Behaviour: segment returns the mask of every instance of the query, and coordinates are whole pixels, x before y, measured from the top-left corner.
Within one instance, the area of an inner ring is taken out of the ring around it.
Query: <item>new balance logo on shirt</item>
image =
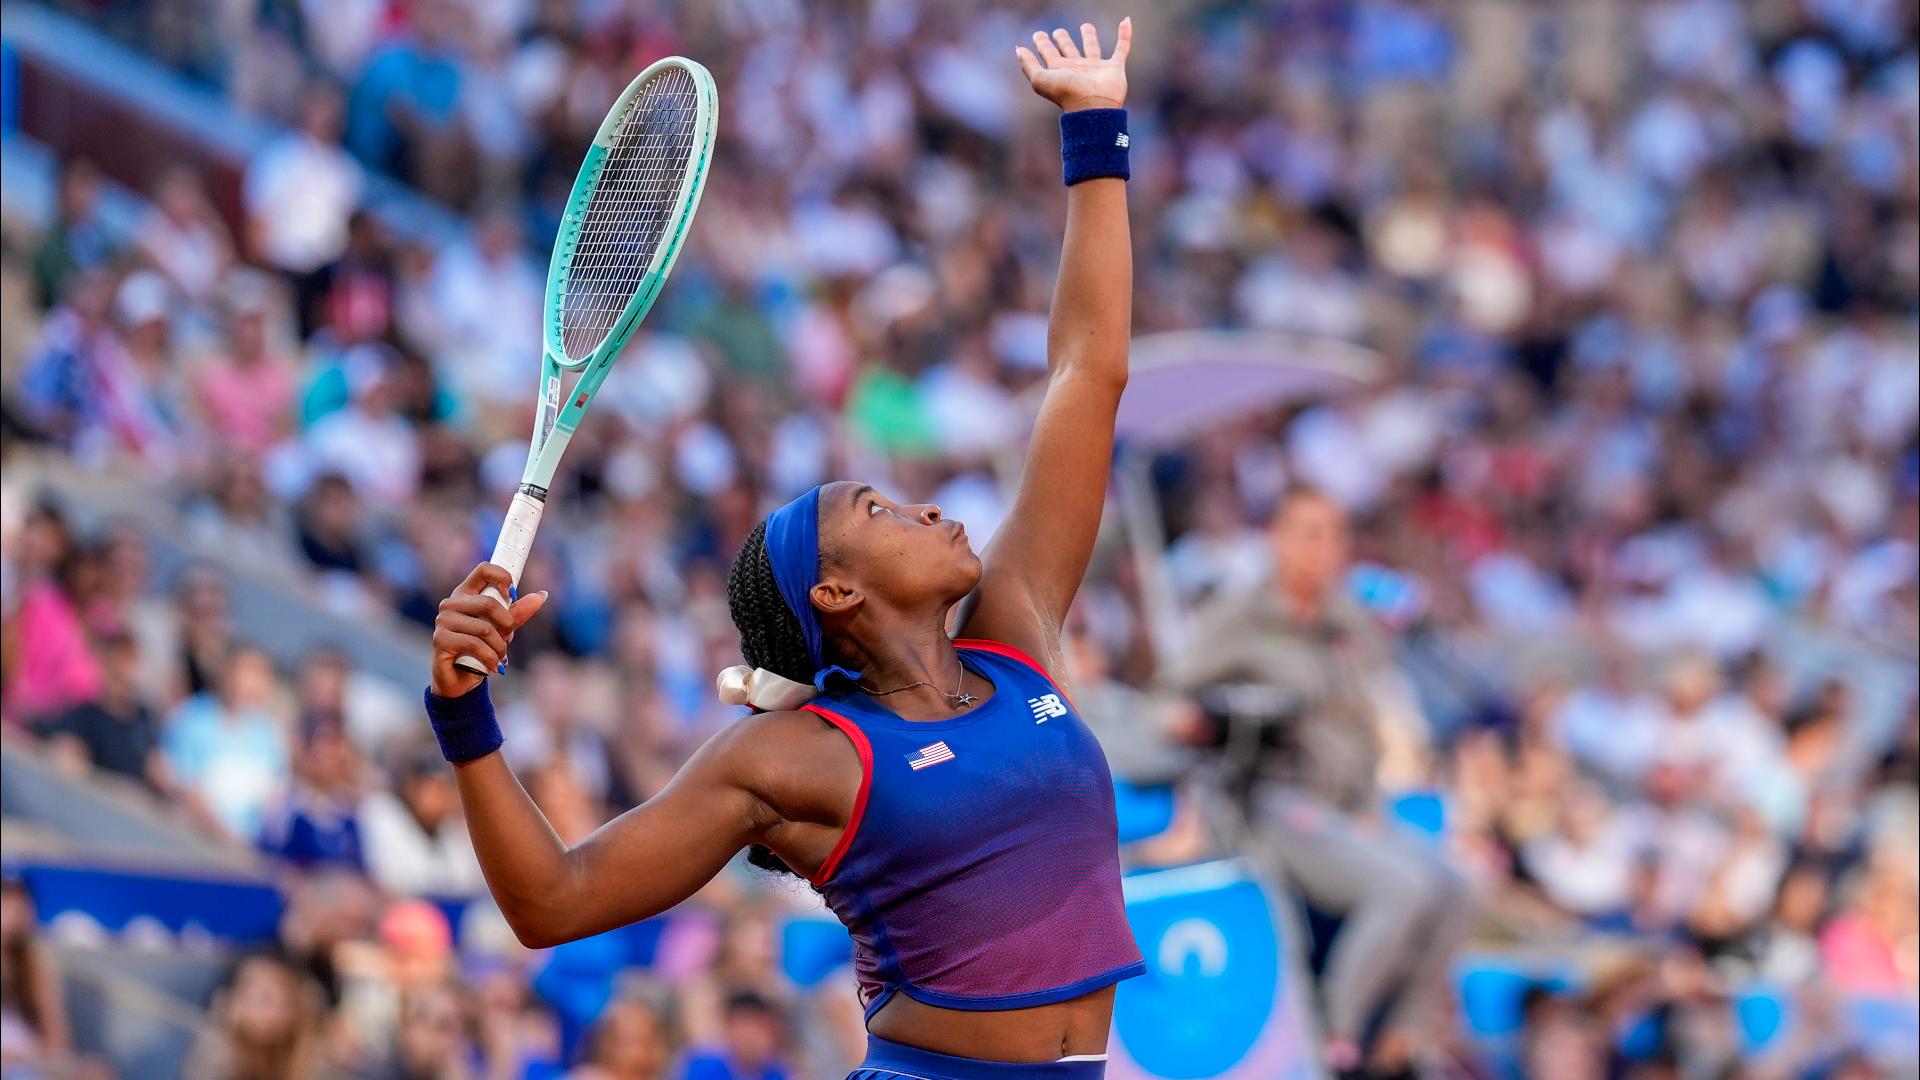
[[[943,740],[923,747],[914,755],[908,758],[908,762],[912,770],[917,771],[947,761],[953,760],[956,756]]]
[[[1029,699],[1029,705],[1037,725],[1051,719],[1067,716],[1068,708],[1057,694],[1047,694],[1040,697]]]

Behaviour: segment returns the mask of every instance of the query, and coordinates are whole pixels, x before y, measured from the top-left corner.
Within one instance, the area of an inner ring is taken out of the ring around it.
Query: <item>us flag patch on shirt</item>
[[[943,740],[924,747],[907,759],[912,770],[917,771],[930,766],[954,759],[955,755]]]

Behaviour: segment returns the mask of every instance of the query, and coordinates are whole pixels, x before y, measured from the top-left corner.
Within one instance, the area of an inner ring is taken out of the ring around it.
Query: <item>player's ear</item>
[[[815,608],[823,614],[844,615],[853,613],[864,602],[864,595],[859,589],[836,578],[830,577],[816,584],[810,592],[809,597]]]

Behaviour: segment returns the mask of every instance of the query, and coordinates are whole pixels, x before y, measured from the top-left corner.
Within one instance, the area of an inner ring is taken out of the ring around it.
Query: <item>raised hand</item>
[[[463,656],[472,656],[491,668],[498,667],[505,659],[513,634],[544,606],[548,594],[543,591],[521,597],[505,608],[483,592],[490,585],[504,593],[512,587],[512,577],[504,567],[483,562],[440,604],[432,637],[431,686],[435,695],[444,698],[462,697],[480,684],[485,677],[456,665],[454,661]]]
[[[1033,35],[1034,48],[1019,47],[1015,50],[1023,71],[1035,92],[1066,111],[1094,108],[1118,108],[1124,105],[1126,90],[1125,60],[1129,54],[1132,34],[1130,17],[1119,23],[1116,42],[1111,56],[1103,58],[1098,32],[1092,23],[1082,23],[1078,45],[1066,29],[1057,27],[1051,35],[1037,30]]]

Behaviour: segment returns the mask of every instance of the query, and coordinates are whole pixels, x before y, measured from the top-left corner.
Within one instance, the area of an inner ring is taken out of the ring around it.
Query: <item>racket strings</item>
[[[620,119],[598,173],[572,249],[562,308],[561,345],[568,357],[583,357],[601,344],[611,332],[666,242],[698,131],[699,98],[692,73],[672,67],[647,82]]]

